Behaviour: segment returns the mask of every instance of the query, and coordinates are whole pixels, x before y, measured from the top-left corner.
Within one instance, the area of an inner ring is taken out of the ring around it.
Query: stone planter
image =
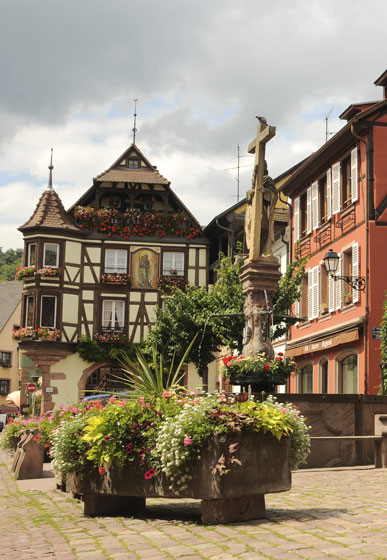
[[[91,475],[74,473],[67,474],[66,487],[67,491],[84,496],[84,514],[89,515],[97,515],[113,513],[123,513],[134,515],[144,511],[146,498],[162,497],[167,498],[188,498],[201,499],[202,519],[204,523],[227,523],[266,517],[264,495],[268,493],[286,491],[291,488],[290,451],[290,437],[283,437],[279,442],[273,435],[247,431],[214,435],[207,446],[201,453],[201,458],[192,465],[192,479],[185,490],[181,491],[169,488],[170,482],[166,476],[161,474],[147,480],[143,477],[148,468],[133,462],[122,468],[112,467],[101,477],[97,472]],[[223,454],[225,458],[225,466],[231,470],[224,475],[215,474],[211,471]],[[237,442],[240,446],[234,455],[242,464],[230,463],[231,457],[229,445]]]
[[[265,392],[270,393],[274,391],[275,386],[284,384],[288,380],[284,377],[273,377],[275,376],[267,377],[262,377],[255,375],[239,376],[230,376],[229,381],[231,385],[240,385],[243,391],[248,391],[248,387],[251,387],[252,392],[257,393],[264,391]]]

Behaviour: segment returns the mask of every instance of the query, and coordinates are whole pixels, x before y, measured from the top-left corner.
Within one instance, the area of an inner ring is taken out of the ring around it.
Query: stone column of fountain
[[[250,143],[248,151],[255,154],[255,162],[251,188],[246,194],[247,206],[245,220],[245,234],[249,255],[242,268],[241,279],[245,296],[244,314],[245,318],[245,324],[243,344],[243,356],[250,356],[261,352],[265,353],[269,360],[274,357],[274,352],[269,335],[268,310],[272,308],[273,298],[277,290],[279,280],[281,276],[278,260],[273,256],[272,251],[274,240],[274,211],[278,198],[278,194],[273,181],[269,176],[265,156],[265,145],[275,134],[276,128],[268,125],[264,117],[257,117],[259,121],[256,138]]]

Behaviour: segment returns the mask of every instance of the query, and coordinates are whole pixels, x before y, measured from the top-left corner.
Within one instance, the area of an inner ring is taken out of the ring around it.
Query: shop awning
[[[304,342],[303,344],[286,350],[286,355],[290,357],[295,357],[325,350],[346,343],[360,339],[359,338],[359,330],[360,329],[356,328],[340,334],[322,339],[306,343]]]

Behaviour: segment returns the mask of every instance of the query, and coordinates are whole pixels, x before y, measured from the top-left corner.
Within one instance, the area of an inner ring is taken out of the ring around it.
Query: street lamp
[[[348,284],[354,289],[358,291],[365,291],[366,280],[365,277],[359,276],[337,276],[336,273],[338,266],[340,258],[337,253],[330,249],[326,254],[323,259],[328,273],[335,281],[342,280]]]

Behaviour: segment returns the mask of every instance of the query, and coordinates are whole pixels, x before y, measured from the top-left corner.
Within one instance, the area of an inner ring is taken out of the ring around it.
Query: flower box
[[[130,286],[131,284],[131,278],[128,274],[124,273],[103,273],[101,277],[101,283],[103,284],[120,285],[126,285]]]
[[[99,515],[111,513],[125,513],[133,515],[144,511],[146,498],[192,498],[201,500],[202,519],[204,523],[229,523],[265,517],[264,494],[289,490],[291,486],[290,451],[290,437],[283,437],[279,440],[269,433],[264,434],[246,430],[220,434],[214,434],[192,466],[192,478],[185,489],[180,491],[171,486],[171,482],[163,472],[146,480],[144,474],[148,467],[141,466],[139,462],[133,462],[122,468],[111,466],[103,475],[68,473],[66,479],[66,491],[84,495],[84,515]],[[238,457],[241,464],[227,464],[230,457],[229,449],[231,444],[239,444]],[[222,457],[229,469],[228,473],[222,476],[215,470]]]

